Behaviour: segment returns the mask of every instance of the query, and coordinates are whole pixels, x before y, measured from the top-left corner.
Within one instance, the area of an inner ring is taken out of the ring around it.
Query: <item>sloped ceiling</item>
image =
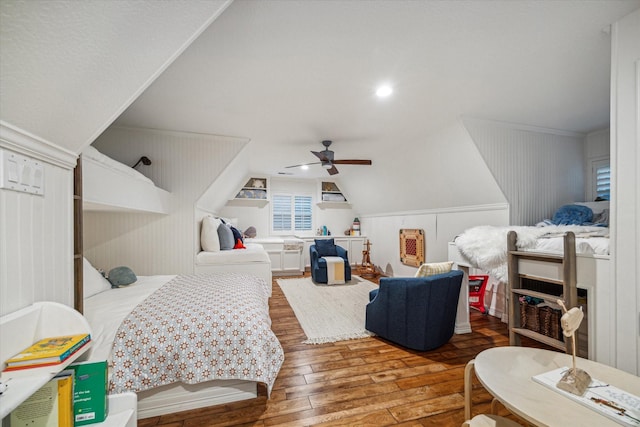
[[[640,5],[638,0],[554,1],[236,1],[116,121],[123,125],[250,137],[251,171],[264,174],[293,173],[299,177],[327,177],[319,165],[305,172],[283,167],[315,160],[309,150],[322,150],[321,139],[332,139],[336,158],[369,158],[374,159],[390,155],[409,155],[428,135],[466,116],[586,133],[609,125],[610,49],[609,25]],[[377,99],[373,93],[377,84],[388,81],[396,90],[390,98]],[[367,166],[341,166],[339,177],[345,186],[347,179]]]
[[[33,0],[25,1],[3,0],[0,4],[0,120],[76,153],[93,141],[228,5],[231,0],[191,1],[162,1],[148,0],[126,1],[63,1]]]
[[[439,148],[431,136],[443,129],[455,129],[460,116],[473,117],[586,133],[609,125],[610,50],[609,25],[640,6],[640,0],[546,1],[533,0],[407,1],[403,0],[345,1],[234,1],[229,7],[227,1],[0,1],[0,119],[77,153],[116,119],[118,125],[250,138],[248,168],[252,173],[274,175],[284,171],[298,177],[327,177],[318,165],[306,171],[284,167],[316,160],[309,151],[323,149],[319,141],[332,138],[337,158],[370,158],[374,166],[341,166],[339,178],[348,193],[350,182],[368,183],[373,188],[383,180],[394,180],[393,170],[375,168],[382,159],[401,168],[403,157]],[[393,86],[395,93],[385,100],[374,97],[375,87],[383,81]]]

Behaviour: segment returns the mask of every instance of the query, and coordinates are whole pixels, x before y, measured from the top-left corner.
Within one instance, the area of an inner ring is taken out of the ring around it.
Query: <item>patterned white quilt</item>
[[[178,276],[153,293],[127,316],[116,333],[111,356],[112,373],[109,388],[109,393],[120,393],[126,391],[141,391],[177,382],[191,384],[218,379],[238,379],[266,383],[269,394],[284,360],[284,353],[277,338],[271,329],[271,321],[268,311],[268,287],[264,280],[253,276],[235,273],[214,275],[186,275]]]

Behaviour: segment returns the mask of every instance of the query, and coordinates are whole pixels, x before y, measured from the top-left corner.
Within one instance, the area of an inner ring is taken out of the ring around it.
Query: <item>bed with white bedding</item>
[[[200,251],[196,254],[195,273],[205,273],[214,274],[232,272],[242,272],[248,274],[252,274],[263,279],[271,287],[272,278],[271,267],[271,262],[268,254],[262,245],[255,243],[244,243],[245,249],[238,249],[215,251]]]
[[[171,194],[155,185],[150,179],[131,167],[123,164],[101,153],[91,145],[82,151],[83,207],[85,211],[111,211],[161,213],[166,215],[170,210]]]
[[[591,225],[592,221],[587,221],[582,225],[557,225],[544,221],[536,226],[511,226],[503,227],[483,226],[473,227],[466,230],[449,243],[448,258],[463,269],[476,268],[488,273],[497,280],[498,285],[503,288],[501,297],[505,298],[504,289],[508,281],[507,268],[507,234],[511,229],[517,232],[517,250],[545,253],[562,254],[564,250],[564,235],[570,231],[575,234],[577,287],[587,291],[589,315],[587,319],[589,331],[589,358],[604,363],[611,363],[609,354],[606,344],[601,345],[597,343],[606,343],[611,330],[609,318],[604,313],[614,312],[610,289],[609,227]],[[594,215],[599,214],[606,216],[608,212],[608,202],[587,202],[578,204],[591,208]],[[488,301],[500,307],[507,307],[504,301]],[[505,320],[506,313],[497,313]],[[468,314],[466,327],[470,330]]]
[[[257,277],[235,273],[216,275],[159,276],[139,277],[135,283],[125,287],[111,289],[97,277],[98,273],[85,262],[85,286],[94,286],[84,301],[84,314],[92,328],[93,346],[87,356],[89,360],[110,360],[110,392],[134,391],[138,393],[138,413],[141,418],[257,397],[257,382],[265,384],[269,393],[284,359],[283,349],[271,329],[271,322],[268,312],[269,285]]]
[[[254,275],[261,278],[270,285],[272,281],[271,260],[265,248],[260,244],[247,241],[238,243],[236,239],[243,239],[242,233],[231,225],[233,221],[229,219],[225,220],[206,212],[196,210],[196,232],[198,236],[194,264],[194,273],[201,273],[214,274],[232,272],[240,272]],[[224,236],[225,231],[219,231],[222,225],[234,230],[237,235],[232,235],[231,240],[236,242],[236,246],[225,239],[220,240],[220,235]],[[233,247],[241,247],[237,249]]]

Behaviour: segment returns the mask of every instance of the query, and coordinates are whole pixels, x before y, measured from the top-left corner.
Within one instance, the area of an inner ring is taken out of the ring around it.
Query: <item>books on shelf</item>
[[[592,379],[590,384],[584,394],[580,396],[564,391],[556,386],[562,375],[570,368],[565,367],[533,376],[532,380],[585,406],[593,410],[623,426],[636,427],[640,426],[640,397],[626,392],[611,385],[600,381],[596,379]]]
[[[74,426],[81,426],[104,421],[108,414],[107,383],[107,360],[101,361],[92,361],[71,363],[68,368],[75,372],[74,394],[73,398]]]
[[[64,370],[58,374],[23,402],[14,410],[13,410],[8,418],[10,427],[73,427],[73,404],[74,374],[72,370]]]
[[[5,371],[33,368],[38,367],[58,364],[64,361],[84,346],[90,341],[90,334],[81,334],[44,338],[7,360]]]

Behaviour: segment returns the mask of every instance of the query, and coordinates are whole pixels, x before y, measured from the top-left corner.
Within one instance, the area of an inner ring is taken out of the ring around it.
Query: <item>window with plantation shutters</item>
[[[593,172],[592,170],[593,178],[593,199],[610,200],[610,181],[611,170],[609,160],[601,160],[593,163]]]
[[[272,213],[272,232],[279,234],[292,234],[297,231],[307,231],[312,230],[313,223],[312,214],[312,197],[303,195],[294,195],[274,194],[271,201]]]
[[[276,232],[291,231],[291,200],[292,200],[291,196],[285,195],[273,195],[272,200],[272,223],[273,231]]]
[[[312,198],[309,196],[294,196],[294,205],[295,231],[307,231],[312,229]]]
[[[610,166],[607,165],[606,167],[601,167],[596,170],[596,193],[597,197],[607,200],[610,200]]]

